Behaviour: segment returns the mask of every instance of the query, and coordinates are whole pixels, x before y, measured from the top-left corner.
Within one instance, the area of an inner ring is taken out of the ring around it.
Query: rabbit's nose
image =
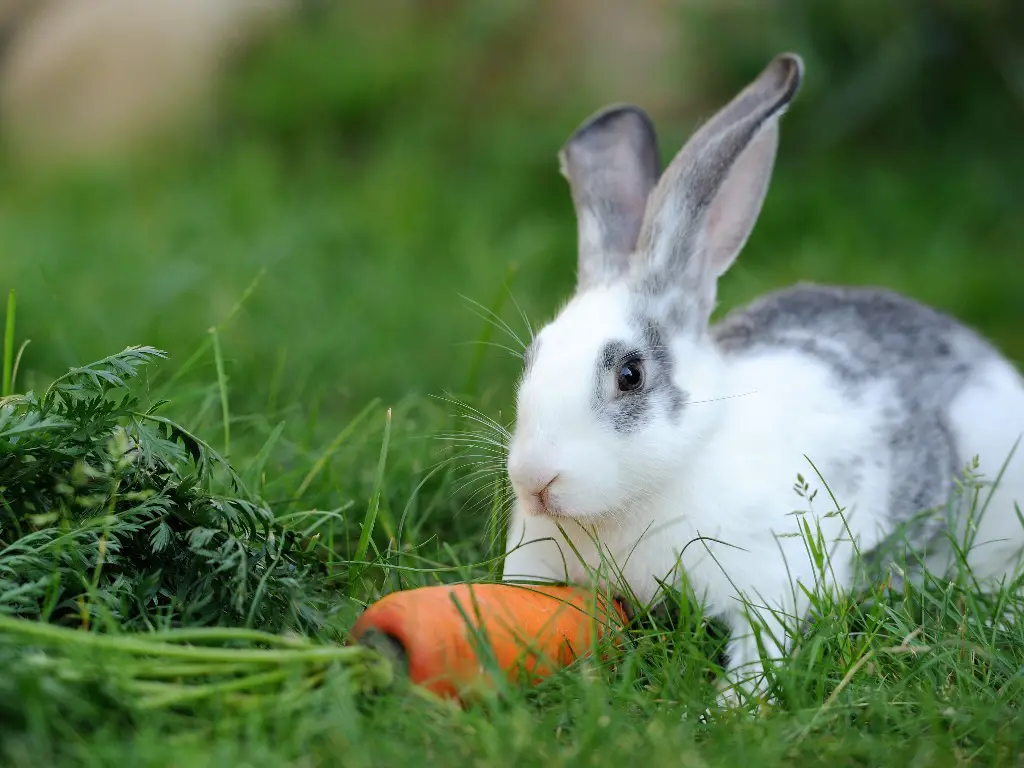
[[[525,460],[520,452],[514,451],[509,455],[508,466],[508,472],[510,480],[523,497],[535,497],[542,506],[546,508],[549,500],[549,494],[551,486],[558,478],[558,472],[537,466],[536,463]]]
[[[550,495],[552,487],[558,479],[558,474],[515,473],[510,468],[510,478],[523,499],[532,499],[541,512],[549,512],[551,500]]]
[[[558,478],[558,475],[556,474],[538,490],[533,492],[532,495],[537,498],[542,509],[546,511],[549,509],[549,505],[550,499],[549,494],[551,487]]]
[[[559,477],[556,475],[546,482],[541,482],[535,483],[534,487],[529,488],[529,495],[536,499],[543,509],[548,509],[548,505],[551,500],[550,494],[552,486]]]

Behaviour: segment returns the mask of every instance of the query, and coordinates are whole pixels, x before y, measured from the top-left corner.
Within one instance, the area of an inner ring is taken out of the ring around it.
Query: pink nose
[[[508,469],[509,477],[518,492],[525,498],[532,497],[536,498],[541,508],[546,510],[550,502],[550,488],[559,477],[559,473],[529,460],[524,454],[514,448],[509,454]]]

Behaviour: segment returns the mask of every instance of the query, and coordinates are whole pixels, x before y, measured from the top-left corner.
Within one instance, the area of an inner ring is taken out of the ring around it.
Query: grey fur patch
[[[862,456],[847,455],[837,459],[834,459],[822,468],[822,474],[828,484],[828,489],[842,504],[842,500],[856,494],[863,485],[865,466],[865,460]]]
[[[628,434],[637,432],[662,414],[673,423],[678,423],[683,408],[688,398],[673,382],[673,360],[666,344],[664,331],[655,321],[636,315],[630,324],[635,331],[635,338],[630,341],[615,340],[607,343],[599,355],[596,364],[593,397],[593,407],[603,420],[619,433]],[[635,392],[618,393],[608,382],[615,377],[619,366],[631,359],[641,360],[644,370],[644,386]],[[614,394],[609,401],[609,392]]]
[[[666,333],[662,326],[650,318],[642,320],[638,318],[635,323],[641,325],[647,354],[656,362],[653,381],[649,379],[649,385],[653,384],[656,390],[663,393],[666,399],[670,421],[674,423],[678,422],[681,410],[687,399],[686,394],[676,386],[673,380],[674,363],[666,342]]]
[[[910,541],[916,548],[925,546],[946,530],[944,510],[964,461],[947,426],[946,411],[949,402],[966,385],[979,365],[999,355],[988,342],[946,314],[888,290],[800,284],[762,298],[730,314],[711,329],[712,338],[725,356],[741,356],[765,350],[790,348],[823,362],[854,401],[870,386],[887,380],[893,384],[893,398],[884,409],[883,441],[890,450],[889,458],[868,457],[879,466],[887,466],[891,480],[888,513],[894,525],[907,524]],[[835,467],[848,493],[858,488],[863,468]],[[939,507],[940,513],[917,520],[924,511]]]

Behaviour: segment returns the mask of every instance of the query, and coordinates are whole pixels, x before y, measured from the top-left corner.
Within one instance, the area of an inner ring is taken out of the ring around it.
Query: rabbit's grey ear
[[[655,131],[650,118],[638,106],[616,105],[603,109],[585,121],[570,137],[559,153],[561,172],[569,181],[578,223],[578,260],[577,281],[578,289],[609,282],[625,274],[630,255],[634,252],[648,197],[658,179],[660,164]]]
[[[699,332],[705,328],[715,305],[718,278],[728,269],[746,242],[760,212],[767,189],[778,144],[779,119],[794,98],[803,80],[803,62],[796,54],[782,54],[773,59],[758,77],[696,132],[669,165],[649,200],[637,248],[639,262],[636,275],[642,291],[665,303],[676,324],[688,325]]]

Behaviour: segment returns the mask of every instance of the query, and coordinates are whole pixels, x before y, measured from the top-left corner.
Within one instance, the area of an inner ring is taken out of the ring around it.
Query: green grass
[[[387,52],[355,31],[327,27],[285,35],[236,73],[222,128],[191,149],[139,166],[47,180],[6,172],[0,190],[0,268],[17,297],[16,325],[5,339],[4,394],[34,392],[38,402],[9,401],[0,425],[0,750],[4,765],[517,765],[622,765],[637,759],[659,764],[1012,765],[1024,746],[1019,716],[1024,683],[1024,610],[1019,592],[983,598],[964,575],[901,596],[879,589],[870,600],[824,602],[793,658],[777,672],[778,706],[758,717],[697,718],[711,702],[721,637],[685,597],[631,629],[615,665],[581,664],[530,690],[511,686],[461,712],[414,695],[399,683],[374,696],[364,691],[376,668],[338,648],[360,607],[391,590],[496,574],[495,475],[468,476],[445,437],[473,426],[445,392],[501,422],[510,421],[516,361],[494,346],[510,340],[479,316],[492,307],[517,333],[550,317],[572,286],[575,226],[554,153],[574,124],[596,106],[585,92],[568,94],[552,105],[506,83],[491,94],[458,77],[492,40],[490,28],[470,12],[472,34],[435,20],[428,35],[400,29]],[[1024,292],[1018,200],[1024,198],[1024,156],[1012,102],[979,78],[974,109],[872,129],[870,133],[817,143],[813,99],[795,105],[764,214],[741,260],[722,284],[723,309],[795,280],[885,284],[952,311],[993,338],[1015,361],[1024,359]],[[123,465],[125,444],[106,439],[115,420],[144,445],[148,466]],[[687,134],[690,118],[664,121],[665,153]],[[69,368],[112,357],[62,380],[80,389],[43,396]],[[114,372],[129,387],[107,386],[98,371]],[[153,345],[144,353],[115,354],[130,345]]]

